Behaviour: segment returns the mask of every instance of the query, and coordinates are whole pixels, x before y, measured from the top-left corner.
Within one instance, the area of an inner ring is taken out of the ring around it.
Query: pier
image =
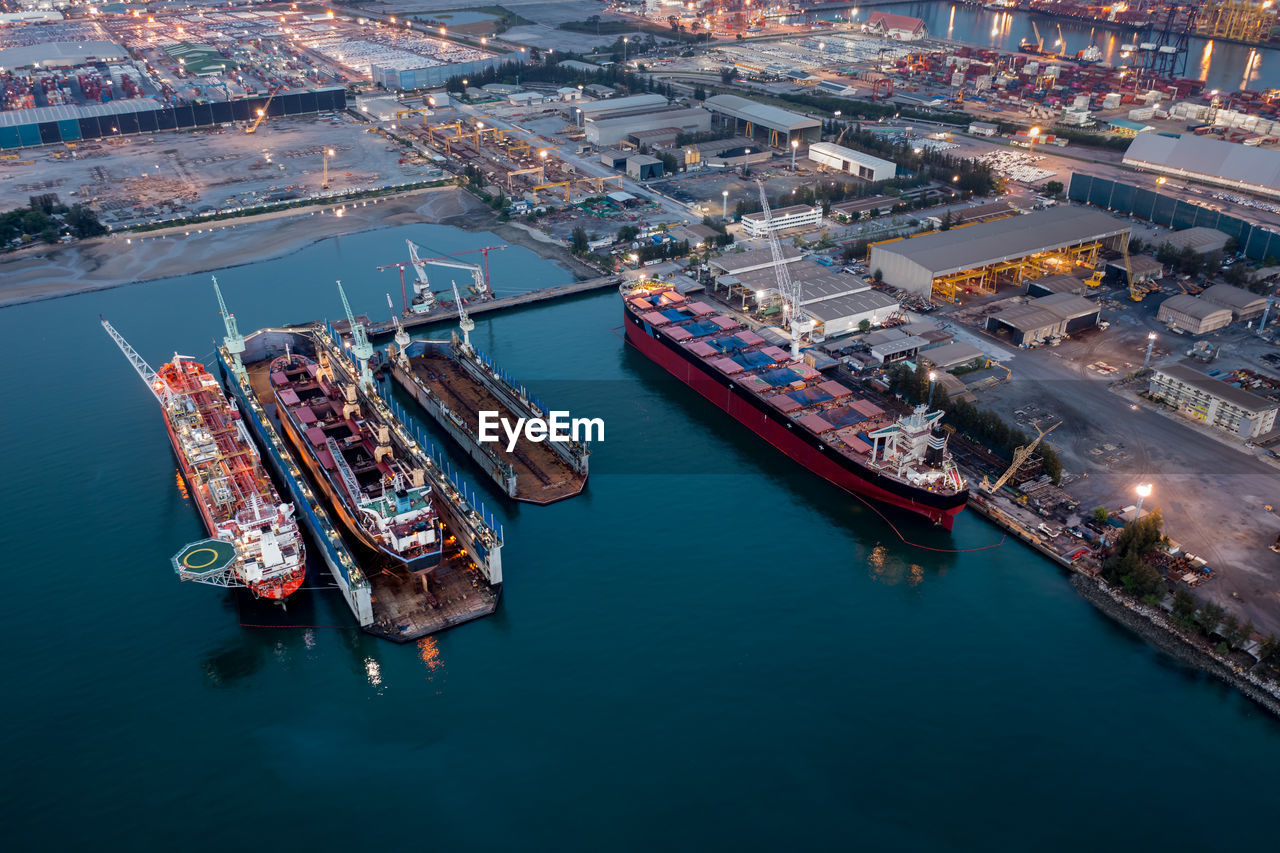
[[[619,275],[608,275],[495,298],[490,300],[466,304],[467,312],[470,316],[553,300],[620,285],[624,279]],[[426,313],[402,315],[400,322],[407,329],[456,320],[457,312],[454,303],[441,303]],[[390,336],[395,332],[394,322],[389,321],[365,324],[371,339]]]

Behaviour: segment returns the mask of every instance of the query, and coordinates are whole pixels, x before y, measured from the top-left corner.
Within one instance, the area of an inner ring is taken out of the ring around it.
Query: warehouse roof
[[[760,125],[770,129],[784,132],[820,127],[822,122],[772,106],[759,103],[734,95],[716,95],[706,99],[704,105],[711,110]]]
[[[1074,294],[1068,293],[1055,293],[1034,300],[1034,305],[1052,312],[1062,319],[1069,320],[1098,313],[1100,309],[1096,303]]]
[[[858,277],[838,272],[831,272],[815,264],[803,264],[789,267],[791,278],[799,284],[802,291],[801,304],[870,289],[870,284]],[[738,283],[743,287],[760,290],[776,287],[776,270],[770,267],[737,273]]]
[[[874,253],[882,252],[903,257],[928,270],[935,276],[971,269],[1121,234],[1127,229],[1124,224],[1099,211],[1081,207],[1061,206],[1023,216],[938,232],[873,248]]]
[[[980,358],[985,359],[985,354],[979,349],[971,344],[960,342],[955,342],[921,352],[921,358],[930,361],[936,366],[944,369],[968,363]]]
[[[711,261],[712,266],[722,270],[724,274],[736,275],[754,270],[773,266],[772,251],[768,248],[763,248],[737,253],[727,253]],[[781,246],[784,262],[793,263],[802,259],[802,253],[793,246]]]
[[[1266,297],[1244,289],[1225,284],[1218,284],[1210,287],[1200,294],[1201,299],[1239,311],[1259,310],[1266,305]]]
[[[992,315],[997,320],[1022,332],[1034,332],[1060,324],[1063,318],[1054,311],[1044,307],[1039,307],[1033,303],[1015,303],[1003,307],[999,312]]]
[[[1085,286],[1083,281],[1075,276],[1067,274],[1047,275],[1041,278],[1029,280],[1027,285],[1047,290],[1053,293],[1078,293],[1083,290]]]
[[[153,98],[132,98],[100,103],[80,105],[61,105],[9,111],[0,111],[0,127],[18,126],[45,122],[85,118],[93,116],[105,116],[161,110],[163,106]]]
[[[584,119],[591,119],[611,113],[633,110],[638,111],[666,107],[668,103],[666,96],[655,94],[643,94],[624,97],[606,99],[578,104],[576,108],[582,111]]]
[[[45,42],[29,45],[18,46],[0,50],[0,66],[7,69],[20,68],[33,65],[38,62],[47,66],[60,67],[81,65],[91,58],[104,61],[129,58],[127,51],[119,45],[104,41],[88,41],[86,42]]]
[[[838,158],[872,168],[896,165],[891,161],[879,158],[863,152],[830,143],[819,142],[811,144],[808,149],[810,154],[817,153]]]
[[[1122,161],[1127,165],[1185,171],[1280,190],[1280,152],[1253,146],[1246,146],[1187,134],[1174,138],[1152,133],[1138,134],[1127,150]]]
[[[892,307],[898,304],[897,300],[882,291],[867,290],[824,299],[816,302],[804,304],[804,312],[820,320],[827,322],[844,317],[855,316]],[[913,338],[920,341],[923,346],[923,339]]]
[[[1185,294],[1179,294],[1170,297],[1162,302],[1160,306],[1161,311],[1166,309],[1179,312],[1200,320],[1204,320],[1224,312],[1230,315],[1230,309],[1218,304],[1212,303],[1198,297]]]
[[[1163,238],[1162,243],[1168,243],[1176,249],[1190,248],[1197,253],[1204,254],[1223,249],[1228,238],[1226,234],[1215,229],[1201,226],[1190,228],[1175,232]]]
[[[1258,395],[1220,380],[1215,379],[1184,363],[1176,363],[1158,368],[1157,372],[1202,389],[1212,395],[1249,411],[1258,412],[1276,408],[1278,404],[1272,400]]]

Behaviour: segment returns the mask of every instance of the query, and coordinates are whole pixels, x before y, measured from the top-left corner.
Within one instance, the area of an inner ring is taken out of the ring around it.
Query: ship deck
[[[353,555],[359,557],[360,566],[371,585],[374,623],[364,628],[367,633],[398,642],[409,642],[493,613],[498,606],[499,592],[489,586],[480,572],[472,567],[466,555],[459,550],[447,551],[445,559],[425,576],[429,579],[424,587],[421,573],[415,574],[402,567],[395,568],[381,563],[379,557],[351,538],[347,531],[340,530]],[[277,430],[281,430],[278,407],[270,381],[268,361],[245,364],[253,391]],[[318,567],[314,563],[308,566],[309,573]],[[309,554],[314,555],[318,550],[309,548]],[[445,528],[446,543],[451,536]],[[320,563],[313,555],[309,560]]]
[[[515,499],[536,504],[553,503],[579,494],[585,486],[586,476],[576,471],[545,442],[534,443],[521,436],[513,452],[507,451],[507,440],[504,434],[501,440],[490,445],[497,456],[512,467],[516,478]],[[472,434],[478,434],[478,411],[497,411],[500,417],[513,424],[520,418],[488,389],[468,374],[453,358],[429,351],[409,360],[415,376],[460,416]]]

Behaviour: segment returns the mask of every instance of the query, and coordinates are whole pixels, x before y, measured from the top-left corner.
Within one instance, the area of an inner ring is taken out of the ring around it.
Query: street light
[[[1148,344],[1144,361],[1143,369],[1144,371],[1148,368],[1154,344],[1157,337],[1156,333],[1153,331],[1148,334]]]
[[[627,61],[627,47],[629,43],[629,37],[623,37],[624,45],[624,66]]]
[[[1135,522],[1141,518],[1142,509],[1143,503],[1148,496],[1152,493],[1152,484],[1147,483],[1137,485],[1136,489],[1139,499],[1135,513]]]
[[[727,200],[729,193],[726,189],[722,193],[722,219],[727,219]]]
[[[796,155],[799,143],[800,142],[794,139],[790,142],[792,150],[791,166],[793,173],[796,169]]]
[[[1033,152],[1035,140],[1039,137],[1041,131],[1039,127],[1032,127],[1029,132],[1029,153]]]
[[[323,155],[323,176],[322,189],[329,189],[328,172],[328,162],[330,157],[334,156],[334,150],[330,148],[325,148]]]

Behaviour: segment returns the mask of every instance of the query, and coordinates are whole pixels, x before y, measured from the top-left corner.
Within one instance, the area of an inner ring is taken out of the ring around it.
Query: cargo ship
[[[104,319],[101,323],[143,379],[163,410],[166,428],[187,490],[212,538],[188,546],[173,559],[179,578],[224,587],[245,587],[257,597],[283,602],[301,586],[305,578],[306,552],[292,504],[281,501],[242,420],[239,409],[227,399],[217,381],[201,363],[179,354],[155,372],[114,328]]]
[[[644,355],[805,468],[853,494],[913,512],[949,530],[956,515],[965,507],[969,491],[947,448],[947,434],[941,427],[942,412],[918,405],[909,415],[893,418],[878,405],[765,340],[759,333],[703,302],[691,302],[668,284],[623,285],[625,339]]]
[[[531,441],[522,435],[510,450],[505,441],[489,442],[479,440],[479,411],[492,411],[508,423],[547,416],[546,410],[524,386],[514,381],[472,345],[468,334],[474,327],[455,290],[455,305],[459,312],[462,337],[452,334],[449,340],[411,340],[396,320],[397,331],[389,360],[391,375],[510,498],[544,506],[582,493],[588,476],[590,450],[585,442]]]

